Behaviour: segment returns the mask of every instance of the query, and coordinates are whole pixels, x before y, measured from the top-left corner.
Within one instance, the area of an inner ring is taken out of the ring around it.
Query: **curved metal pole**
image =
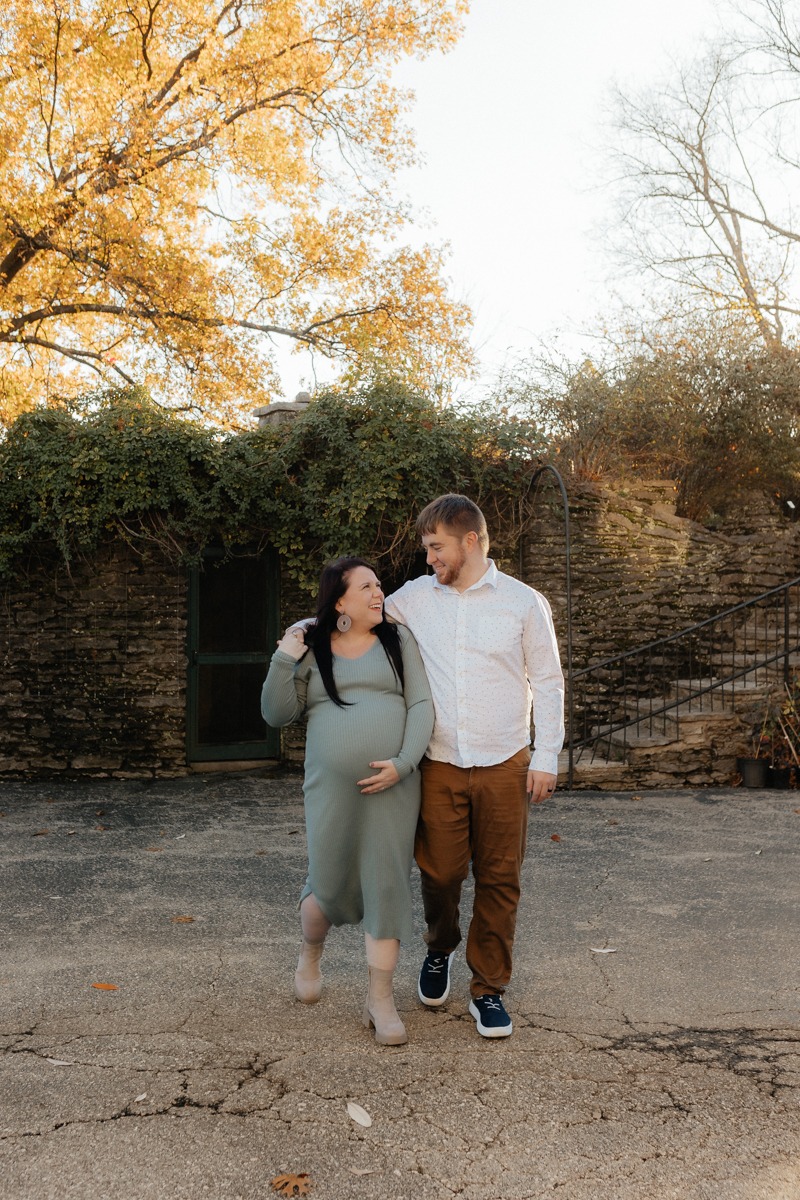
[[[572,616],[570,526],[568,497],[563,479],[557,469],[550,464],[546,464],[538,469],[532,476],[529,483],[529,491],[543,473],[548,472],[554,477],[560,490],[564,513],[565,559],[567,623],[567,636],[566,691],[568,730],[568,786],[571,790],[573,783],[573,738],[574,726],[572,674]]]

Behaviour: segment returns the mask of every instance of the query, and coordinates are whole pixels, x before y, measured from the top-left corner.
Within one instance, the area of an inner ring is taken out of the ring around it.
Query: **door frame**
[[[230,653],[201,653],[198,649],[200,625],[200,574],[202,567],[198,565],[190,567],[188,582],[186,750],[187,763],[202,762],[251,761],[280,758],[280,731],[264,724],[265,735],[263,740],[226,743],[200,743],[198,739],[199,699],[199,668],[208,665],[231,665],[261,663],[266,677],[269,661],[280,631],[280,583],[279,560],[276,552],[269,548],[254,557],[264,560],[266,568],[267,610],[266,646],[263,651],[246,651]],[[210,548],[203,552],[203,562],[222,561],[227,555],[222,549]]]

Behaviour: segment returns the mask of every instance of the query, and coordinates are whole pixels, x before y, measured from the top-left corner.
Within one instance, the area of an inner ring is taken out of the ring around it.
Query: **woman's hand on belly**
[[[363,794],[371,794],[385,791],[399,781],[399,776],[395,766],[390,760],[379,761],[369,763],[370,768],[378,770],[377,774],[361,780],[357,784]]]

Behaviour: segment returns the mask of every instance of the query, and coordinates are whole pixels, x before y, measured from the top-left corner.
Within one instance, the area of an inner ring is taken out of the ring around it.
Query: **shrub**
[[[332,391],[320,396],[294,421],[245,434],[224,434],[162,410],[146,393],[137,390],[96,393],[58,409],[38,410],[19,417],[0,444],[0,483],[6,502],[0,524],[0,573],[19,571],[27,555],[43,546],[55,546],[65,560],[92,553],[105,538],[122,538],[143,552],[152,546],[183,562],[197,561],[207,545],[221,544],[229,554],[273,545],[281,554],[285,570],[313,593],[322,560],[346,552],[371,556],[389,573],[402,574],[415,552],[414,516],[422,504],[448,490],[468,492],[485,510],[499,554],[510,553],[526,521],[525,485],[543,443],[530,420],[489,409],[444,408],[390,380],[344,395]]]
[[[552,457],[564,474],[594,479],[607,475],[659,475],[678,480],[678,512],[702,521],[727,513],[747,491],[759,490],[785,497],[797,496],[800,486],[800,354],[788,347],[771,348],[737,335],[736,330],[709,330],[698,336],[672,336],[667,341],[629,342],[603,364],[573,364],[539,360],[528,364],[506,384],[505,401],[544,431],[550,441]]]

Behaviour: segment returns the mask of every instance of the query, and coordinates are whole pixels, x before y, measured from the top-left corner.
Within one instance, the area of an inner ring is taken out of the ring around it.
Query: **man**
[[[472,973],[469,1010],[482,1037],[509,1037],[513,1027],[502,1000],[511,976],[513,943],[527,830],[528,802],[539,803],[556,790],[558,753],[563,743],[563,680],[550,608],[543,595],[498,570],[488,555],[489,543],[485,520],[479,508],[465,496],[449,493],[433,501],[418,515],[417,526],[432,574],[408,582],[386,600],[386,611],[414,632],[428,675],[436,711],[433,735],[422,765],[422,804],[414,852],[421,874],[428,951],[419,976],[418,995],[425,1006],[441,1006],[449,996],[452,956],[460,941],[459,908],[461,891],[471,860],[475,887],[473,913],[467,937],[466,959]],[[535,721],[535,745],[532,759],[529,749],[531,702]]]

